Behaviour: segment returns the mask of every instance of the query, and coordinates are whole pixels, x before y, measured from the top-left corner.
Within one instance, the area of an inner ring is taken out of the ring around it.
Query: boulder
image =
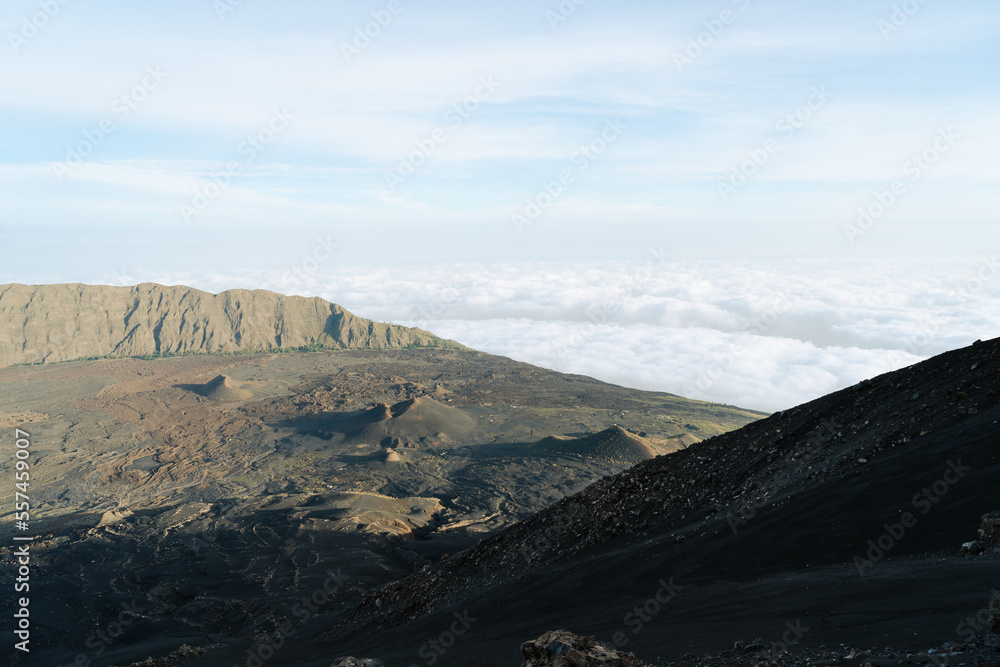
[[[339,658],[332,663],[331,667],[385,667],[384,663],[380,660],[371,658],[363,659],[348,656]]]
[[[987,547],[1000,547],[1000,511],[994,511],[983,515],[979,532],[979,540]]]
[[[523,644],[521,650],[524,662],[521,667],[644,667],[644,663],[631,653],[622,652],[601,643],[595,637],[581,637],[564,630],[549,631],[537,639]]]
[[[961,548],[961,555],[978,555],[984,552],[984,545],[978,541],[964,542]]]

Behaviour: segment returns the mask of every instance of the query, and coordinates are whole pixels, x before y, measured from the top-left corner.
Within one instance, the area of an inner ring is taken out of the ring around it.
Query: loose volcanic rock
[[[869,380],[671,454],[646,460],[623,472],[610,476],[487,538],[469,550],[418,571],[403,580],[368,594],[345,627],[368,630],[397,626],[449,604],[458,603],[557,563],[571,560],[586,548],[656,535],[673,535],[678,544],[705,537],[706,531],[689,525],[694,517],[713,530],[738,530],[763,508],[780,506],[798,492],[834,479],[852,479],[864,474],[896,447],[920,449],[922,436],[963,422],[984,427],[1000,417],[1000,405],[993,397],[1000,394],[1000,339],[940,355],[922,363]],[[379,596],[390,603],[377,609],[372,602]],[[981,409],[974,416],[966,409],[974,403]],[[927,402],[910,400],[917,391]]]
[[[983,515],[979,532],[979,540],[988,548],[1000,547],[1000,511],[994,511]]]
[[[360,659],[349,656],[339,658],[332,663],[331,667],[385,667],[384,663],[381,660],[368,658],[369,659]]]
[[[527,642],[521,646],[521,650],[524,661],[521,667],[644,667],[644,663],[630,653],[617,651],[599,642],[594,637],[581,637],[564,630],[546,632],[536,640]]]

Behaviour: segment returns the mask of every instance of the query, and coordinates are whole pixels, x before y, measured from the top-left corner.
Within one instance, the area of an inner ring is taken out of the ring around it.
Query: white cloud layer
[[[761,262],[675,261],[652,250],[633,264],[547,264],[457,265],[384,269],[334,268],[307,258],[285,272],[261,274],[249,279],[199,273],[152,276],[108,276],[106,282],[145,279],[218,291],[235,285],[324,297],[369,318],[419,326],[477,349],[562,371],[587,375],[619,384],[770,411],[781,410],[938,353],[1000,334],[1000,264],[995,256],[942,260],[853,261],[811,260]]]

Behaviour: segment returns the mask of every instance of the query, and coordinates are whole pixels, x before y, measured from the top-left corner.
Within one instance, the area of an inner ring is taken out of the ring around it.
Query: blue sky
[[[309,255],[319,238],[335,237],[344,263],[374,265],[458,261],[627,258],[665,242],[679,256],[933,256],[996,247],[1000,103],[1000,9],[995,3],[964,0],[810,2],[735,0],[707,2],[544,2],[292,2],[185,0],[168,3],[44,1],[9,3],[0,14],[3,135],[0,147],[4,279],[22,281],[91,280],[110,271],[280,268]],[[896,180],[904,187],[861,234],[849,234],[861,207],[876,211]],[[387,178],[403,161],[420,164],[402,180]],[[915,172],[904,165],[924,153],[934,161]],[[534,203],[540,207],[524,226],[514,224]],[[375,36],[353,44],[366,25]],[[570,174],[567,184],[552,189],[561,172]]]
[[[481,350],[622,384],[771,410],[785,407],[997,333],[1000,309],[1000,67],[1000,7],[993,1],[945,0],[714,0],[660,3],[590,0],[476,2],[185,0],[158,3],[15,0],[0,10],[0,251],[0,282],[167,283],[209,289],[258,288],[327,298],[367,317],[421,326]]]

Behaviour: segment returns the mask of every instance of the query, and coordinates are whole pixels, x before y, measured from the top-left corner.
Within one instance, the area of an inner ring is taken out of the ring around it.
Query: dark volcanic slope
[[[286,296],[262,290],[232,290],[215,295],[188,287],[145,284],[129,287],[92,286],[79,284],[29,286],[17,284],[0,285],[0,366],[111,356],[118,357],[269,350],[310,346],[337,348],[374,348],[459,346],[420,330],[365,320],[323,299]]]
[[[1000,578],[991,556],[971,561],[954,557],[961,542],[975,537],[980,515],[1000,506],[998,439],[1000,340],[977,344],[877,378],[606,478],[461,553],[367,597],[350,625],[373,634],[346,641],[338,629],[329,634],[332,652],[377,655],[387,660],[413,660],[422,644],[445,628],[453,610],[468,610],[480,623],[437,664],[513,664],[519,642],[560,626],[609,641],[618,631],[630,650],[648,659],[729,648],[735,639],[759,636],[780,640],[785,623],[807,618],[811,630],[802,644],[856,642],[878,645],[957,641],[956,625],[985,604],[989,590]],[[670,578],[684,587],[675,600],[642,623],[629,611],[653,598]],[[897,524],[908,515],[913,523],[899,537]],[[869,549],[881,538],[887,553]]]

